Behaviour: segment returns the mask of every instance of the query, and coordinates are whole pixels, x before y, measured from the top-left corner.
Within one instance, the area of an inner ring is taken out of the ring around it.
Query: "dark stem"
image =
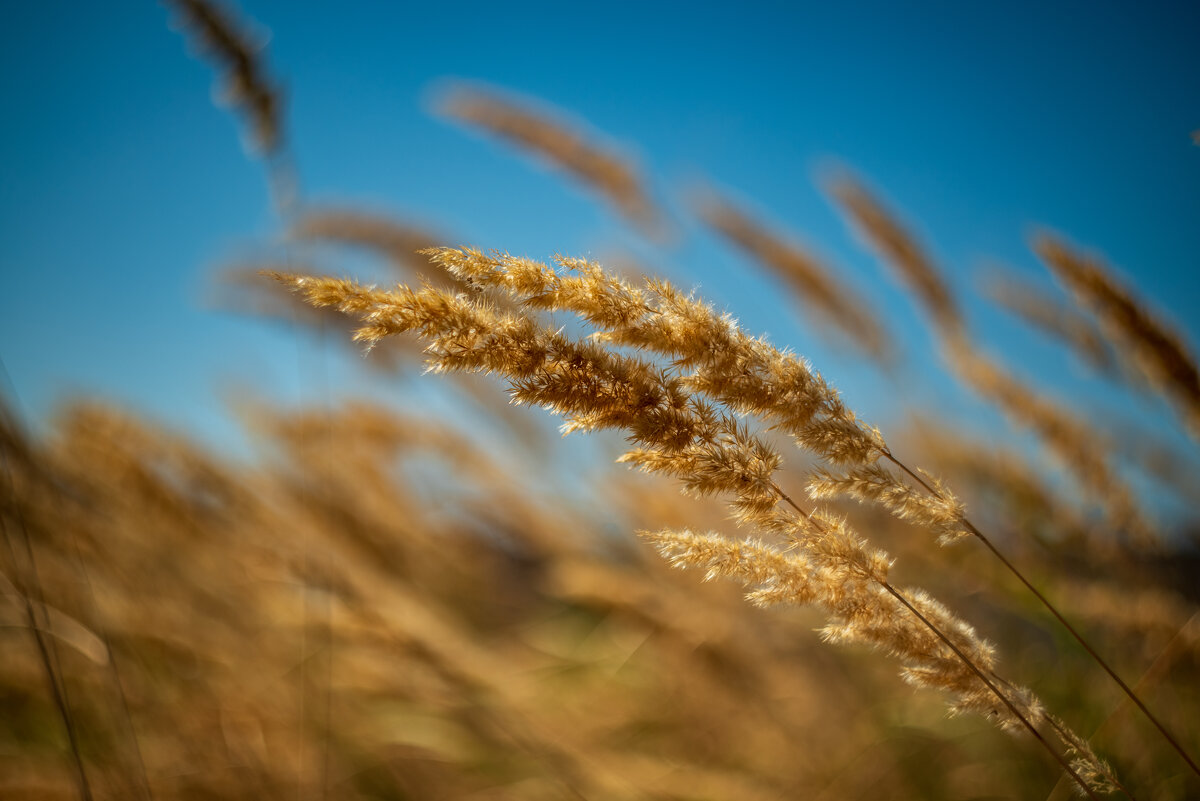
[[[1057,609],[985,535],[968,519],[963,517],[962,522],[969,532],[985,545],[1000,562],[1026,587],[1092,658],[1111,677],[1130,699],[1155,726],[1167,741],[1199,777],[1200,769],[1175,738],[1132,690]],[[941,494],[890,452],[885,450],[883,455],[935,497],[942,498]]]
[[[38,623],[34,599],[30,597],[30,588],[18,585],[18,589],[22,598],[26,617],[35,641],[54,704],[63,722],[77,775],[80,796],[85,801],[91,801],[92,795],[83,760],[74,723],[65,694],[64,688],[60,686],[58,673],[55,669],[50,647],[42,628]],[[8,528],[0,517],[0,528],[4,528],[4,535],[14,568],[19,570],[17,555]],[[21,522],[24,544],[28,556],[32,561],[33,555],[27,532]],[[41,589],[36,574],[36,567],[31,561],[30,570],[34,577],[33,587]],[[45,607],[38,591],[37,603],[44,611]]]
[[[1005,705],[1009,710],[1052,755],[1059,764],[1084,791],[1090,798],[1099,801],[1098,797],[1074,770],[1067,761],[1043,736],[1036,728],[980,669],[938,628],[918,610],[897,590],[889,582],[880,582],[881,586],[903,605],[924,624],[963,661],[966,665]]]
[[[1053,757],[1064,770],[1090,798],[1099,801],[1098,797],[1076,772],[1067,761],[1044,737],[1037,729],[965,653],[951,641],[947,635],[917,609],[893,586],[885,580],[871,577],[875,581],[904,606],[961,660],[1008,709]],[[772,482],[772,486],[779,497],[815,526],[820,527],[820,522],[813,519],[809,513],[798,505],[780,488]]]
[[[153,801],[154,797],[124,684],[107,627],[100,619],[99,606],[83,555],[76,537],[71,538],[80,572],[83,577],[93,608],[97,610],[96,625],[106,650],[114,682],[117,688],[122,710],[129,732],[143,789],[146,799]]]

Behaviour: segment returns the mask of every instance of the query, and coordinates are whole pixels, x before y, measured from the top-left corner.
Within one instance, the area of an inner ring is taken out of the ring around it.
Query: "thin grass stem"
[[[1089,655],[1113,680],[1159,731],[1164,738],[1196,774],[1200,777],[1200,768],[1163,724],[1127,684],[1059,611],[1024,575],[972,521],[964,517],[962,521],[965,528],[988,548],[992,553],[1038,600]],[[889,451],[885,451],[883,455],[933,496],[942,498],[939,492]]]
[[[1067,760],[1051,745],[1026,716],[1022,714],[1012,702],[961,649],[957,647],[945,633],[917,609],[889,581],[873,579],[909,611],[955,654],[1006,707],[1052,756],[1055,760],[1089,797],[1098,801],[1098,797],[1071,766]],[[817,527],[821,527],[820,521],[815,519],[804,509],[797,504],[777,485],[771,484],[782,500]]]

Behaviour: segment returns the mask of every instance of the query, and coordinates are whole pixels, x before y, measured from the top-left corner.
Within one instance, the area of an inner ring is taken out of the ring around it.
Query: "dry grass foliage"
[[[1056,780],[1089,797],[1195,798],[1200,645],[1194,555],[1147,513],[1101,427],[985,356],[967,309],[916,237],[863,183],[844,175],[830,189],[859,234],[896,273],[930,318],[948,371],[1036,438],[1072,481],[1065,486],[1026,450],[980,441],[929,412],[905,410],[900,380],[891,438],[859,417],[808,360],[755,334],[711,303],[662,279],[626,277],[586,259],[557,255],[549,263],[498,251],[440,246],[437,233],[371,213],[280,204],[287,252],[228,270],[225,299],[245,310],[346,334],[369,350],[368,364],[405,377],[423,368],[454,380],[428,383],[406,409],[353,400],[314,410],[243,401],[238,410],[256,458],[228,460],[133,415],[90,401],[68,406],[36,437],[3,409],[0,580],[0,797],[16,798],[662,799],[1044,797]],[[1078,304],[1068,315],[1042,297],[1005,288],[1000,300],[1088,356],[1130,369],[1172,401],[1190,427],[1200,406],[1194,361],[1180,336],[1094,261],[1047,237],[1035,247]],[[540,154],[651,230],[663,221],[633,168],[548,115],[473,88],[443,94],[438,111]],[[885,322],[845,282],[748,212],[712,196],[699,213],[712,228],[795,288],[801,307],[898,379]],[[286,159],[277,92],[233,16],[203,0],[175,0],[188,32],[230,74],[238,108],[273,159]],[[539,406],[559,417],[562,432],[599,432],[604,448],[625,439],[617,461],[646,475],[611,469],[608,454],[563,453],[543,438],[537,417],[514,406]],[[385,287],[335,275],[346,247],[378,255],[402,281]]]

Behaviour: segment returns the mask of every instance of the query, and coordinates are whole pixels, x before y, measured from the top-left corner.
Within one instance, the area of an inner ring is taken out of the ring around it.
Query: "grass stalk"
[[[1085,651],[1097,665],[1103,669],[1120,688],[1129,699],[1158,730],[1166,741],[1199,777],[1200,768],[1180,744],[1176,738],[1107,662],[1045,596],[971,520],[963,518],[962,525],[991,552],[1011,574],[1015,576]],[[885,457],[933,496],[941,498],[941,493],[889,451],[884,451]]]

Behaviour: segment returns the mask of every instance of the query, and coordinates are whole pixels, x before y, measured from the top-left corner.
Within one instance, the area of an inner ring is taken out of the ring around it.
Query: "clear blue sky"
[[[889,385],[823,344],[799,323],[779,286],[686,219],[685,188],[701,179],[725,188],[810,242],[884,311],[912,359],[905,390],[918,399],[952,391],[926,350],[930,341],[908,299],[854,241],[813,180],[824,164],[848,164],[905,212],[964,295],[983,335],[1028,375],[1115,405],[1126,397],[1065,367],[1065,357],[974,297],[972,274],[990,257],[1040,279],[1043,273],[1024,245],[1031,224],[1043,223],[1101,251],[1197,341],[1200,320],[1200,150],[1189,139],[1200,118],[1200,3],[601,3],[324,3],[244,0],[240,9],[271,35],[266,62],[290,90],[287,126],[309,199],[357,203],[444,230],[450,239],[540,256],[633,250],[731,308],[749,327],[808,354],[872,420],[887,420]],[[234,435],[219,395],[231,383],[295,401],[353,382],[356,368],[313,362],[291,332],[214,309],[208,301],[213,269],[277,234],[260,166],[245,156],[234,116],[212,105],[214,70],[191,56],[159,3],[7,3],[0,35],[0,350],[19,408],[36,423],[71,396],[101,395],[222,444]],[[661,202],[675,211],[687,236],[675,247],[655,252],[590,195],[505,148],[429,115],[430,85],[457,76],[542,99],[587,122],[637,157]],[[1138,401],[1130,413],[1161,414],[1163,407]]]

